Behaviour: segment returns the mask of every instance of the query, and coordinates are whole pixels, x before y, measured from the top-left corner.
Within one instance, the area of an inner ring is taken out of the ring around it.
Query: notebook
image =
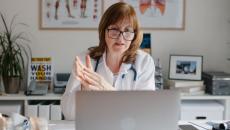
[[[80,91],[76,92],[76,117],[75,126],[76,130],[177,130],[179,126],[177,126],[180,116],[180,96],[178,91],[174,90],[158,90],[156,91]]]

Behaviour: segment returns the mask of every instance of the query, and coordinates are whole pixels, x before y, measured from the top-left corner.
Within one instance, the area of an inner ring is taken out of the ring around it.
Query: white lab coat
[[[134,72],[129,68],[133,65],[132,64],[128,64],[122,63],[119,73],[116,80],[114,84],[115,89],[118,90],[155,90],[155,67],[154,62],[151,56],[148,54],[140,50],[138,50],[136,60],[134,65],[133,66],[136,71],[137,75],[136,81],[134,81]],[[79,90],[80,90],[80,82],[74,76],[74,64],[73,67],[71,75],[67,84],[65,92],[62,97],[61,102],[62,111],[64,115],[66,120],[74,120],[75,118],[75,92]],[[106,54],[105,52],[99,62],[96,72],[103,76],[105,80],[111,84],[113,84],[114,76],[110,69],[107,66],[105,60]],[[83,62],[84,64],[86,53],[85,53],[81,55],[80,54],[80,58]],[[96,62],[92,59],[92,63],[95,68],[95,66]],[[122,78],[123,73],[124,74],[126,75]]]

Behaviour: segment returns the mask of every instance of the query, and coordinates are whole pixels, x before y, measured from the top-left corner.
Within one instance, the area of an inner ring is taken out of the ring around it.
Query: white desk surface
[[[60,121],[50,121],[49,124],[49,130],[75,130],[75,126],[74,121],[69,121],[64,120]],[[210,126],[205,123],[209,121],[203,120],[199,121],[195,120],[197,121],[179,121],[179,125],[182,124],[191,124],[197,128],[199,130],[211,130],[211,126]],[[224,122],[222,121],[212,121],[218,123]],[[197,126],[198,125],[200,126]],[[205,128],[202,128],[203,127]]]
[[[75,125],[74,121],[70,121],[62,120],[60,121],[49,121],[49,130],[75,130]]]

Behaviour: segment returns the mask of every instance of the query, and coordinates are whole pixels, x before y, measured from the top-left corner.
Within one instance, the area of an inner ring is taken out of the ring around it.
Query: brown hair
[[[133,7],[126,3],[121,2],[114,4],[107,9],[103,15],[99,24],[98,33],[99,31],[99,46],[89,48],[89,54],[93,59],[97,60],[102,56],[105,51],[107,47],[105,39],[105,32],[108,26],[109,26],[112,24],[114,24],[123,19],[128,18],[132,24],[135,34],[135,36],[131,43],[129,48],[125,53],[122,59],[122,62],[127,63],[134,63],[135,61],[136,53],[139,47],[142,40],[142,33],[140,30],[139,23],[137,19],[136,13]]]

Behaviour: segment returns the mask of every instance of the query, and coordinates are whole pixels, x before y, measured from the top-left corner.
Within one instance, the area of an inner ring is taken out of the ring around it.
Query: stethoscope
[[[136,81],[137,77],[137,73],[135,67],[134,69],[133,64],[130,68],[130,70],[132,70],[134,74],[133,82],[134,81]],[[99,62],[99,58],[98,60],[97,58],[94,70],[96,73],[98,66]],[[123,80],[125,78],[125,74],[123,74],[122,77]]]

